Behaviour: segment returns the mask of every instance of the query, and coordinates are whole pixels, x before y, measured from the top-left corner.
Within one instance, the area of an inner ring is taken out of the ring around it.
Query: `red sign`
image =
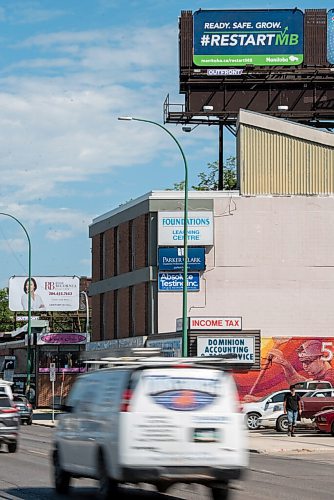
[[[242,317],[191,317],[190,320],[189,329],[192,330],[242,330]]]

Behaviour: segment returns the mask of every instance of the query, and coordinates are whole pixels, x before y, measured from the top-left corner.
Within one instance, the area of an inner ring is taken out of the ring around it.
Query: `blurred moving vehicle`
[[[246,416],[246,424],[249,430],[254,430],[258,428],[260,424],[259,419],[271,415],[275,411],[283,409],[284,396],[290,392],[289,388],[284,390],[276,391],[262,398],[255,402],[244,403],[242,406],[243,412]],[[297,389],[296,393],[302,396],[308,392],[308,389]]]
[[[318,429],[319,430],[323,432],[330,433],[334,436],[334,409],[329,409],[331,410],[326,410],[318,413],[314,415],[315,424]]]
[[[12,388],[13,383],[2,379],[0,379],[0,396],[5,395],[7,395],[12,401],[13,397]]]
[[[117,484],[122,483],[149,483],[155,485],[160,492],[164,492],[174,483],[199,483],[210,487],[214,500],[228,499],[230,480],[241,478],[248,464],[247,434],[242,413],[240,413],[236,387],[232,376],[216,366],[203,365],[203,361],[159,358],[127,363],[122,365],[93,371],[79,377],[73,387],[66,402],[65,413],[60,415],[54,438],[52,457],[55,489],[59,493],[67,494],[71,478],[88,477],[99,480],[100,497],[105,498],[113,495],[117,498]]]
[[[20,417],[21,423],[27,423],[25,424],[30,425],[32,424],[33,414],[33,409],[31,404],[24,394],[13,394],[13,400],[14,404],[18,410],[19,415]]]
[[[17,449],[19,430],[20,421],[18,411],[11,400],[8,396],[4,394],[0,394],[0,445],[3,443],[7,445],[9,453],[15,453]]]

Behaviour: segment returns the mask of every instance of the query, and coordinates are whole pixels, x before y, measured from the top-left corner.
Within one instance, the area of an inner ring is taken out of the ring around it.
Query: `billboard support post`
[[[176,143],[181,153],[184,163],[184,192],[183,237],[184,261],[183,271],[182,304],[182,357],[188,357],[188,328],[187,305],[187,300],[188,262],[188,167],[186,158],[183,150],[179,142],[173,134],[164,126],[156,122],[149,120],[131,117],[118,117],[119,120],[132,121],[130,120],[143,122],[155,125],[164,130]]]
[[[17,218],[12,215],[8,214],[9,213],[0,212],[0,216],[1,215],[9,217],[17,222],[21,226],[24,231],[27,238],[28,244],[28,324],[27,331],[28,329],[27,336],[28,336],[27,343],[27,366],[26,370],[27,372],[26,389],[25,391],[28,396],[30,392],[31,372],[31,292],[30,288],[31,282],[31,241],[28,233],[25,227]]]

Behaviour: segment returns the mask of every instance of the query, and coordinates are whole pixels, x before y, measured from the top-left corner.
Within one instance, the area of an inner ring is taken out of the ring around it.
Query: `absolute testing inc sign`
[[[31,311],[37,312],[50,311],[77,311],[79,307],[80,285],[79,278],[75,276],[37,277],[31,277],[30,292],[29,291],[29,279],[25,277],[16,276],[9,279],[9,307],[11,311],[28,311],[29,293],[31,298]]]
[[[274,10],[246,10],[242,11],[212,10],[201,10],[194,13],[194,43],[193,61],[195,65],[209,67],[227,67],[253,65],[258,66],[285,66],[300,65],[303,61],[303,43],[304,17],[303,12],[297,9],[290,10],[286,9],[278,9]]]
[[[187,223],[187,239],[188,245],[197,246],[205,245],[209,246],[213,245],[213,213],[210,211],[193,211],[188,212]],[[171,212],[158,212],[158,244],[162,246],[183,246],[184,236],[184,220],[183,213],[179,211]]]
[[[183,272],[158,272],[158,291],[163,292],[183,292]],[[200,279],[199,272],[193,272],[187,274],[187,292],[196,292],[200,290]]]
[[[206,356],[228,356],[229,354],[233,356],[233,362],[240,364],[246,363],[249,364],[255,362],[255,341],[254,337],[230,336],[210,337],[204,336],[206,337],[197,337],[197,356],[205,357]]]

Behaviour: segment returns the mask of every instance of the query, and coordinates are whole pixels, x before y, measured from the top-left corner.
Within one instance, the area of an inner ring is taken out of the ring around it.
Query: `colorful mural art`
[[[234,376],[239,390],[240,399],[244,401],[254,401],[274,391],[287,388],[292,384],[308,380],[325,380],[330,381],[334,387],[334,337],[322,337],[318,338],[302,337],[278,337],[274,338],[261,338],[261,370],[242,374],[237,372]]]

